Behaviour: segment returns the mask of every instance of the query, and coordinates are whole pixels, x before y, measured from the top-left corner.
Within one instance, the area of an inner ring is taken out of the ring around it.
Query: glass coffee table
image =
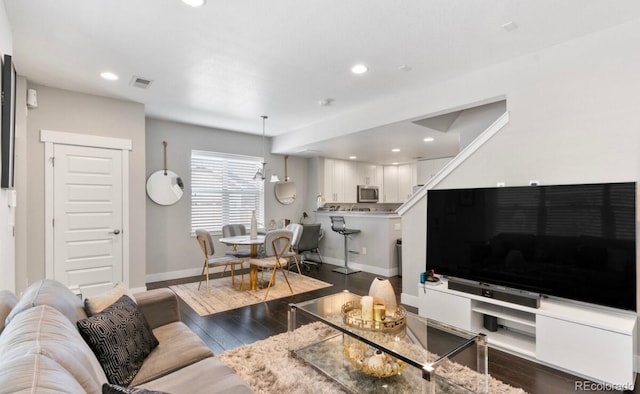
[[[335,329],[335,334],[304,347],[290,350],[293,355],[303,360],[338,383],[349,392],[358,393],[399,392],[448,393],[488,393],[488,351],[485,335],[468,332],[434,321],[423,318],[400,307],[394,315],[380,321],[361,320],[360,307],[361,296],[345,291],[300,303],[290,304],[288,319],[288,329],[291,333],[297,326],[298,314],[304,314]],[[460,363],[468,365],[465,369]]]

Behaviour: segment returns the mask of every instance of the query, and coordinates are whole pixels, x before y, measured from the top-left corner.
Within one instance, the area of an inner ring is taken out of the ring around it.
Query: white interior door
[[[84,298],[100,293],[123,281],[123,150],[59,144],[53,144],[53,270],[54,278],[72,288],[79,288]]]

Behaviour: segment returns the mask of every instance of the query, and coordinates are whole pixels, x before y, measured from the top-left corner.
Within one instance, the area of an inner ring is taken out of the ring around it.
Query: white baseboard
[[[202,271],[202,268],[192,268],[183,270],[152,274],[147,274],[145,277],[145,282],[148,283],[163,281],[182,278],[201,275]]]
[[[140,293],[143,292],[147,291],[147,287],[145,286],[141,287],[138,287],[129,289],[132,294]]]
[[[385,268],[356,263],[357,262],[348,262],[348,267],[353,269],[362,271],[370,273],[381,276],[388,277],[396,276],[398,273],[398,268]],[[330,257],[323,256],[323,262],[340,267],[344,267],[344,260],[339,259]]]
[[[419,306],[419,297],[417,296],[406,293],[401,293],[401,303],[407,305],[418,308]]]

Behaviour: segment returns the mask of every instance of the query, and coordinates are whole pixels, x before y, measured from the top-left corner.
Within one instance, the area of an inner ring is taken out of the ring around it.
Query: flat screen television
[[[636,310],[636,183],[616,183],[431,190],[427,193],[427,271],[433,269],[436,274],[527,291],[626,310]]]

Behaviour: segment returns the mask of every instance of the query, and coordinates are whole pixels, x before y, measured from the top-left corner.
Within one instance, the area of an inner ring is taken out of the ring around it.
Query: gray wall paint
[[[147,221],[147,280],[152,281],[169,279],[198,273],[202,266],[201,252],[195,238],[190,235],[191,227],[191,190],[190,155],[192,149],[256,156],[262,156],[262,136],[209,128],[149,118],[146,125],[147,162],[146,177],[163,167],[163,150],[162,141],[168,141],[168,168],[180,175],[185,183],[184,197],[176,204],[171,206],[161,206],[146,198]],[[307,198],[307,160],[299,157],[288,157],[288,175],[297,185],[297,201],[290,205],[283,205],[277,202],[274,195],[274,183],[265,182],[265,220],[267,225],[271,219],[278,221],[284,218],[297,222],[302,214]],[[266,147],[267,179],[274,170],[282,180],[284,177],[284,156],[270,155],[268,146]],[[215,241],[216,254],[224,254],[225,247]],[[257,128],[262,129],[259,117],[256,122]]]
[[[27,250],[18,252],[19,256],[24,256],[27,268],[26,277],[19,278],[18,287],[24,289],[27,282],[31,283],[44,277],[45,273],[44,172],[45,165],[44,152],[44,144],[40,142],[40,130],[44,129],[57,131],[129,139],[133,142],[130,157],[130,286],[134,288],[144,287],[145,263],[145,181],[144,108],[142,104],[84,94],[29,83],[28,88],[37,89],[38,108],[29,110],[25,139],[27,156],[26,167],[21,173],[26,174],[16,181],[25,184],[25,195],[20,197],[20,203],[26,205],[25,218],[20,218],[21,223],[25,223],[28,235]]]
[[[527,185],[529,180],[538,180],[543,184],[557,184],[593,182],[640,181],[640,115],[638,94],[640,83],[637,71],[640,67],[640,52],[628,50],[640,43],[640,21],[634,21],[483,70],[454,80],[430,92],[434,97],[450,96],[453,100],[452,107],[484,97],[492,97],[503,94],[507,97],[507,105],[510,112],[510,123],[439,184],[437,188],[480,187],[495,186],[497,182],[505,182],[508,186]],[[425,270],[426,250],[426,201],[419,201],[403,215],[403,263],[403,299],[408,301],[417,296],[418,274]],[[427,97],[424,101],[428,106],[430,101]]]

